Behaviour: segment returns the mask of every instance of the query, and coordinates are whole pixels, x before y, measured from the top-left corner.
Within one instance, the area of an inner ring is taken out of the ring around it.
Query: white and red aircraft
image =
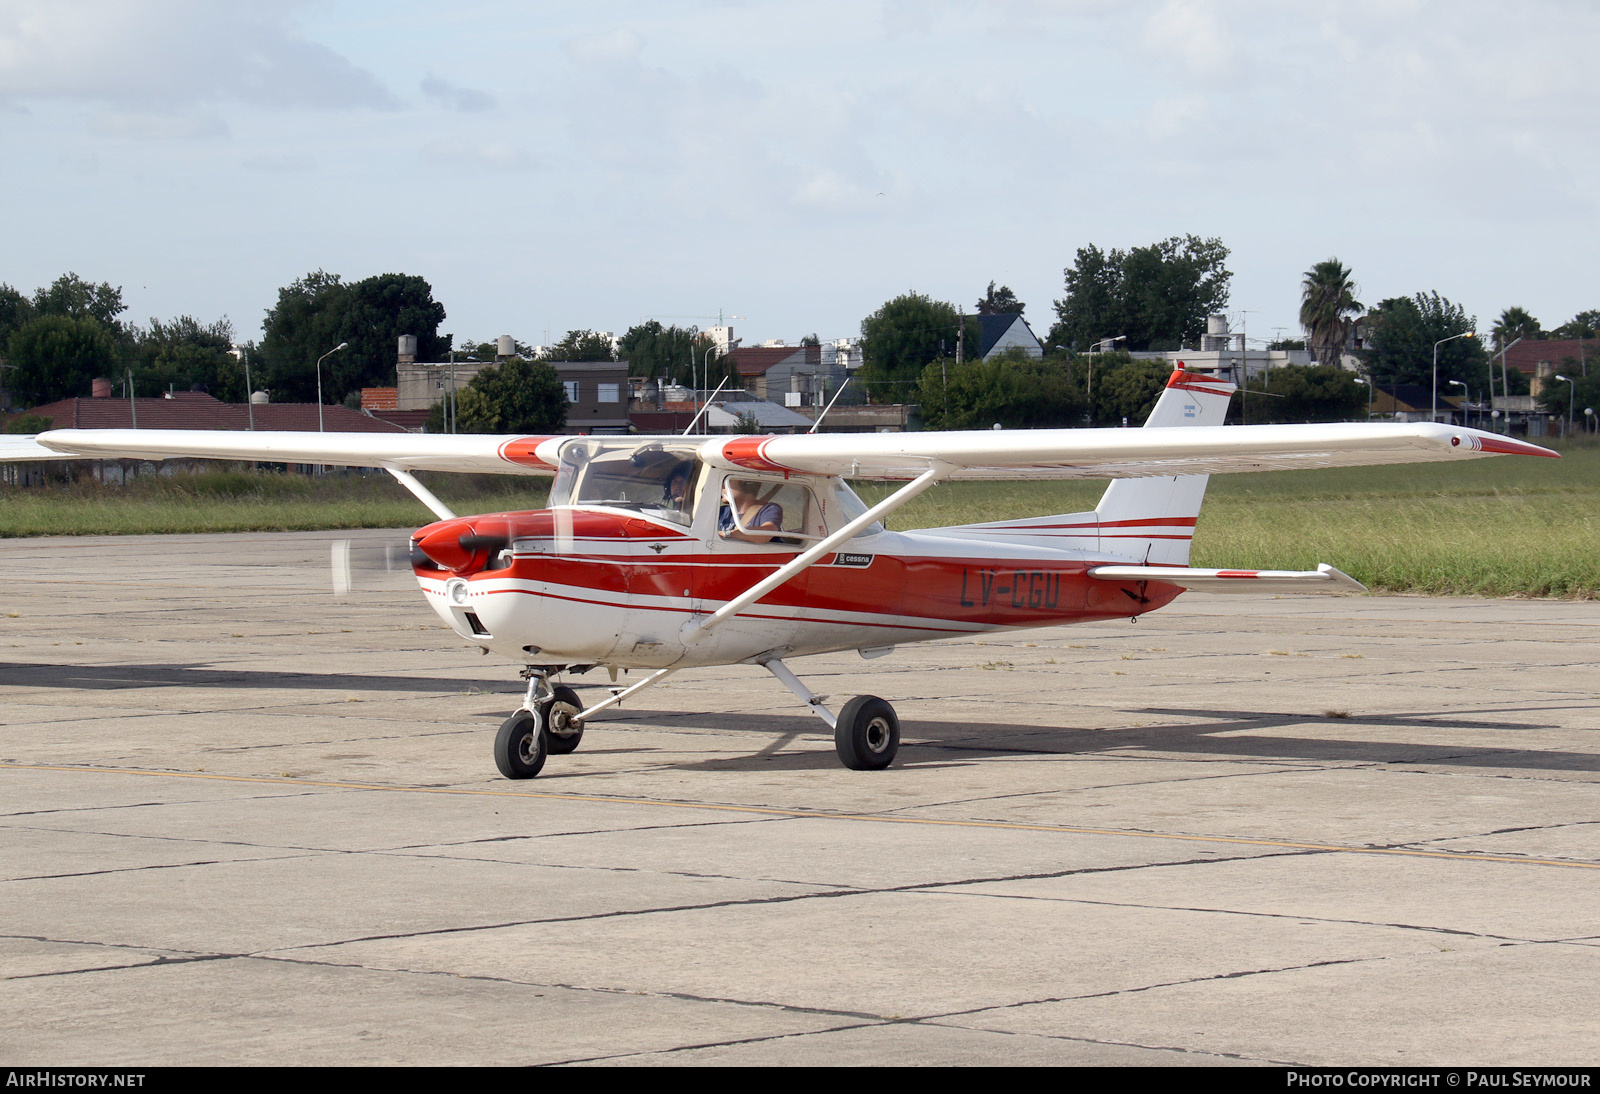
[[[787,667],[791,657],[854,649],[870,659],[905,643],[994,631],[1137,616],[1167,604],[1186,589],[1362,590],[1362,585],[1327,564],[1308,572],[1190,569],[1190,546],[1209,473],[1399,463],[1513,454],[1556,456],[1547,449],[1499,435],[1434,423],[1222,426],[1234,385],[1179,368],[1143,428],[725,437],[506,436],[59,429],[0,446],[0,459],[203,458],[377,467],[389,471],[440,518],[411,537],[415,578],[435,611],[463,640],[523,665],[527,696],[497,734],[494,759],[509,779],[538,775],[549,753],[571,753],[593,715],[686,668],[749,663],[766,668],[834,730],[838,757],[852,769],[883,769],[895,758],[901,729],[891,704],[873,695],[854,696],[835,715]],[[1112,479],[1094,511],[956,527],[890,532],[881,520],[942,480],[1023,478]],[[548,509],[458,517],[413,477],[414,470],[554,475]],[[551,678],[598,668],[651,670],[649,676],[585,710],[573,689]],[[902,480],[906,485],[869,508],[846,479]]]

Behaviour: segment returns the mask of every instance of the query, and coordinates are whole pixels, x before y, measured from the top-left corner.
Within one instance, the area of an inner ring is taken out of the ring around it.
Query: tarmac
[[[889,698],[905,727],[900,759],[882,773],[840,767],[827,728],[757,667],[688,672],[595,720],[579,750],[525,783],[500,778],[489,746],[523,689],[513,666],[480,656],[439,625],[407,574],[371,575],[354,595],[330,595],[327,533],[9,540],[0,549],[0,1064],[126,1067],[207,1064],[999,1064],[1596,1065],[1600,1052],[1600,603],[1553,601],[1191,594],[1140,621],[1092,624],[906,647],[879,661],[844,654],[792,663],[815,692]],[[572,681],[592,704],[610,682],[596,672]]]

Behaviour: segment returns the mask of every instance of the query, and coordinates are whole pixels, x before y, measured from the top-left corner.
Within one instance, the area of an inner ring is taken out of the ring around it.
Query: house
[[[848,360],[835,351],[835,346],[770,346],[738,347],[730,351],[723,360],[731,363],[745,389],[757,398],[791,408],[825,405],[844,383],[848,376]]]
[[[1587,375],[1587,361],[1596,356],[1597,346],[1589,346],[1590,339],[1552,339],[1548,340],[1524,340],[1508,347],[1503,354],[1506,369],[1515,369],[1530,378],[1532,396],[1536,398],[1541,394],[1544,383],[1557,374],[1573,375],[1568,369],[1576,369],[1578,375]],[[1492,355],[1497,364],[1502,356],[1497,353]]]
[[[565,387],[569,403],[565,429],[566,433],[608,433],[627,432],[629,424],[627,409],[629,364],[625,361],[565,362],[548,361]],[[476,361],[417,362],[402,355],[397,365],[396,407],[401,412],[428,411],[433,404],[443,401],[448,393],[465,387],[478,372],[497,363]]]
[[[1044,348],[1020,313],[1008,314],[980,315],[976,317],[980,325],[980,340],[975,357],[986,361],[1013,348],[1021,349],[1028,358],[1039,358],[1043,356]]]

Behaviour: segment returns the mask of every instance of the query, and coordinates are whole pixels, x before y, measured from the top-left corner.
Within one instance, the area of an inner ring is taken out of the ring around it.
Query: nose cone
[[[509,539],[503,525],[479,527],[465,518],[438,522],[422,529],[413,537],[416,549],[424,554],[438,566],[458,574],[474,572],[485,568],[493,554],[508,545]]]

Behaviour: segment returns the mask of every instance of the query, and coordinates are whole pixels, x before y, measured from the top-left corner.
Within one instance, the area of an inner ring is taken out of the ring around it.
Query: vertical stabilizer
[[[1099,521],[1099,548],[1104,555],[1133,559],[1142,564],[1187,566],[1192,538],[1209,476],[1203,474],[1114,480],[1108,487],[1094,512]],[[1170,378],[1144,427],[1222,426],[1235,385],[1206,375],[1187,372],[1180,367]]]

